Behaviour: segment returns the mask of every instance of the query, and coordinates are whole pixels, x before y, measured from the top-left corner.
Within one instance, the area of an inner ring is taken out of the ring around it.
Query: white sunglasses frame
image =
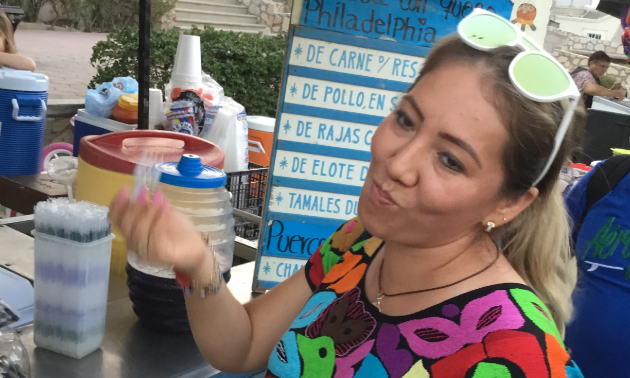
[[[501,46],[496,46],[492,47],[480,45],[466,37],[464,30],[466,22],[472,18],[483,15],[496,18],[515,31],[516,38],[511,42],[502,46],[514,46],[524,50],[516,56],[512,61],[509,67],[509,76],[512,83],[522,95],[533,101],[540,102],[553,102],[565,99],[570,99],[570,104],[557,131],[554,141],[554,147],[550,155],[544,168],[532,185],[534,188],[544,178],[551,166],[560,148],[580,99],[580,93],[572,78],[563,66],[549,54],[542,49],[527,35],[505,19],[491,12],[478,8],[476,8],[458,24],[457,30],[458,34],[462,41],[471,47],[483,51],[488,51]],[[558,66],[567,77],[569,81],[569,87],[564,91],[556,95],[550,96],[538,96],[526,90],[516,79],[514,75],[514,68],[517,62],[524,57],[531,54],[540,55],[545,57]]]

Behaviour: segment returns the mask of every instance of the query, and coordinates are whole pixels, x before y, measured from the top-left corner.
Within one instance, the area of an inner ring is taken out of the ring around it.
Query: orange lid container
[[[119,97],[118,102],[118,106],[119,106],[123,109],[133,111],[138,111],[138,95],[137,93],[135,94],[124,94]]]
[[[119,122],[127,124],[138,124],[138,110],[128,110],[123,108],[118,104],[113,107],[112,114],[113,119]]]

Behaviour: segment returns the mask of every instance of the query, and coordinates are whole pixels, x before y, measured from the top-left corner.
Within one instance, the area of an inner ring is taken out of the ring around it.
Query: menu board
[[[269,175],[266,201],[254,279],[254,292],[270,289],[299,270],[322,243],[346,221],[356,216],[359,196],[371,159],[370,149],[372,137],[379,123],[394,110],[399,99],[415,80],[432,45],[437,39],[454,31],[459,20],[475,7],[482,7],[506,17],[510,15],[512,4],[510,0],[497,0],[475,3],[450,0],[346,0],[306,0],[301,5],[300,25],[291,25]]]

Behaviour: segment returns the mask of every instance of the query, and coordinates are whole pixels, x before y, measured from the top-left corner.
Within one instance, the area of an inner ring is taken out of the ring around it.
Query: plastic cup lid
[[[138,94],[136,93],[134,94],[124,94],[119,97],[118,104],[121,108],[126,109],[124,110],[138,111]]]
[[[222,187],[226,185],[227,181],[227,174],[218,168],[202,165],[199,156],[191,154],[184,154],[179,162],[166,162],[155,165],[153,169],[159,170],[161,174],[160,179],[162,183],[174,186],[190,188],[209,189]]]

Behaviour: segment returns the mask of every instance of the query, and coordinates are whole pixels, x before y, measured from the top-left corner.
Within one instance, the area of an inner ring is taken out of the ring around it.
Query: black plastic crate
[[[251,213],[255,215],[262,216],[268,179],[268,167],[263,167],[253,163],[249,163],[249,170],[237,172],[227,173],[227,180],[226,189],[232,193],[232,204],[234,208]],[[236,224],[235,229],[236,235],[245,239],[252,240],[258,240],[260,232],[260,225],[242,220],[235,217]]]

